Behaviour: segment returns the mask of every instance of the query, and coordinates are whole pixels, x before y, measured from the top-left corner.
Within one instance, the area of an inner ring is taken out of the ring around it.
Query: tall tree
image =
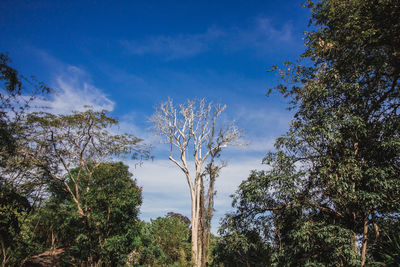
[[[331,218],[330,223],[351,233],[353,250],[357,252],[357,237],[360,237],[361,246],[359,252],[360,265],[365,266],[367,258],[367,247],[371,228],[375,230],[377,236],[379,231],[378,218],[386,214],[399,213],[400,195],[400,182],[398,178],[400,174],[400,92],[399,88],[400,72],[400,1],[382,0],[355,0],[350,1],[324,0],[307,2],[312,11],[311,23],[313,30],[306,35],[306,50],[302,57],[305,61],[287,65],[281,75],[289,82],[277,87],[284,95],[290,97],[296,114],[288,133],[276,142],[277,152],[268,159],[282,169],[287,158],[296,163],[297,169],[303,171],[301,182],[302,187],[301,202],[317,213]]]
[[[253,173],[240,187],[234,199],[236,210],[231,217],[237,229],[254,229],[269,242],[273,243],[278,253],[272,258],[277,266],[299,265],[326,266],[365,266],[369,258],[368,247],[381,238],[388,218],[400,214],[400,111],[400,20],[400,2],[388,0],[323,0],[306,2],[312,13],[311,24],[312,30],[306,34],[306,50],[298,62],[288,64],[279,71],[285,82],[275,88],[291,100],[290,108],[296,112],[288,132],[275,141],[276,152],[268,154],[264,161],[272,167],[269,171]]]
[[[215,159],[219,154],[221,150],[229,145],[236,145],[241,135],[237,127],[232,124],[222,127],[219,126],[218,121],[219,117],[226,107],[219,104],[213,105],[203,99],[198,101],[187,101],[187,103],[175,107],[171,99],[156,108],[156,111],[152,118],[157,133],[164,137],[170,146],[170,152],[169,159],[179,167],[183,172],[187,181],[191,198],[192,228],[192,260],[196,266],[205,266],[206,260],[207,241],[209,234],[210,224],[213,209],[214,185],[217,173],[221,166],[215,165]],[[190,167],[190,160],[193,160],[194,166],[194,173]],[[187,157],[193,153],[193,159]]]

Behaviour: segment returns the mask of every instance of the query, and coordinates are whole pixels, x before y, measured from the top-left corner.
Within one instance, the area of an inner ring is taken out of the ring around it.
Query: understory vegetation
[[[86,110],[62,115],[41,111],[36,105],[53,93],[46,85],[20,75],[5,52],[0,56],[0,266],[288,266],[396,266],[400,260],[400,2],[396,0],[311,0],[303,4],[311,10],[310,31],[305,34],[306,49],[299,60],[271,68],[282,77],[282,84],[270,89],[267,94],[280,94],[289,100],[289,108],[295,113],[288,131],[276,139],[274,151],[265,151],[265,170],[253,170],[241,184],[232,198],[233,211],[221,220],[217,236],[211,233],[211,220],[214,209],[214,183],[223,165],[217,165],[214,160],[220,157],[222,149],[238,140],[240,132],[232,126],[218,130],[216,120],[225,107],[207,105],[205,101],[191,101],[175,109],[170,99],[156,111],[155,124],[171,145],[170,159],[183,171],[190,187],[192,199],[192,219],[173,212],[147,222],[139,220],[143,188],[138,186],[124,160],[128,157],[140,161],[151,157],[149,146],[136,136],[115,133],[119,120],[110,116],[107,111]],[[191,177],[186,163],[187,147],[190,141],[194,142],[196,172]],[[173,156],[172,145],[178,146],[178,161]],[[195,133],[196,123],[201,131]]]

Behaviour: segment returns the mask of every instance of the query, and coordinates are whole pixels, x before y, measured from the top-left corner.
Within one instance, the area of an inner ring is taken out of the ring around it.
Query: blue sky
[[[274,139],[287,129],[292,115],[286,109],[286,102],[279,94],[265,98],[266,89],[280,82],[274,74],[265,71],[273,65],[296,59],[304,49],[303,32],[307,29],[309,11],[301,6],[301,1],[122,1],[1,0],[0,5],[0,52],[8,52],[15,66],[23,75],[32,75],[54,88],[58,93],[52,97],[50,106],[53,112],[63,113],[81,109],[85,105],[107,109],[121,120],[121,130],[135,134],[154,146],[155,161],[144,162],[142,167],[134,168],[134,162],[127,162],[143,190],[144,201],[141,216],[145,220],[165,215],[169,211],[179,212],[190,217],[190,201],[184,177],[168,159],[167,148],[152,135],[148,121],[156,105],[170,97],[178,104],[188,99],[205,97],[209,101],[220,102],[228,106],[224,116],[228,120],[235,120],[237,125],[244,130],[249,146],[228,149],[221,155],[228,163],[217,183],[216,214],[213,227],[215,233],[219,218],[230,209],[230,196],[252,169],[264,168],[260,163],[263,157],[272,147]]]

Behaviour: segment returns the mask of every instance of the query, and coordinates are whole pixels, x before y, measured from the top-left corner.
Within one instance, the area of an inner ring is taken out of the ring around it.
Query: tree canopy
[[[313,11],[310,23],[312,30],[306,34],[306,50],[298,62],[286,64],[278,71],[285,82],[274,88],[291,100],[290,108],[296,112],[288,132],[275,141],[276,151],[268,154],[263,161],[272,167],[271,171],[253,173],[239,188],[233,202],[237,212],[231,215],[238,229],[254,229],[277,249],[276,265],[297,263],[328,266],[364,266],[370,257],[368,251],[380,237],[382,227],[399,214],[400,188],[399,172],[400,168],[400,116],[399,112],[400,98],[399,81],[400,41],[399,3],[395,1],[345,1],[325,0],[316,2],[308,1],[307,6]]]

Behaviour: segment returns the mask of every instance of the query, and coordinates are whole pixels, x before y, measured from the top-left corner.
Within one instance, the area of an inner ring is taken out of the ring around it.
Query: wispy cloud
[[[258,35],[263,36],[266,38],[270,39],[274,39],[279,42],[289,42],[293,40],[293,36],[292,27],[291,23],[286,23],[281,25],[281,27],[277,28],[273,26],[270,19],[263,17],[257,17],[255,20],[255,24],[256,26],[254,30],[257,34],[254,35]]]
[[[269,18],[261,17],[256,17],[252,22],[249,27],[245,28],[237,28],[232,37],[237,42],[230,43],[234,45],[229,48],[234,49],[244,49],[249,48],[256,49],[260,52],[266,52],[269,47],[274,47],[277,45],[285,45],[289,44],[294,40],[293,35],[292,27],[291,23],[285,23],[278,26],[274,26]]]
[[[224,51],[235,51],[247,49],[256,49],[262,52],[273,43],[290,43],[293,39],[292,27],[290,23],[286,23],[275,27],[268,18],[262,17],[257,17],[250,22],[247,26],[241,27],[220,28],[216,26],[209,27],[205,32],[192,34],[162,35],[150,36],[141,40],[125,40],[121,41],[121,45],[125,48],[128,53],[139,56],[150,55],[160,56],[167,60],[179,59],[193,57],[213,49]]]
[[[165,57],[167,60],[191,57],[209,50],[214,42],[226,34],[215,27],[210,27],[205,33],[191,34],[180,34],[173,36],[168,36],[162,35],[149,37],[143,40],[137,41],[121,41],[122,45],[126,48],[128,52],[134,55],[142,55],[151,54]]]
[[[264,157],[268,151],[273,151],[276,138],[283,134],[288,129],[292,117],[292,113],[286,110],[280,110],[275,107],[268,106],[267,103],[260,103],[242,102],[239,104],[236,103],[229,107],[231,117],[235,118],[239,127],[244,130],[244,135],[248,145],[246,146],[230,147],[226,150],[230,154],[240,153],[244,155],[247,154],[258,155],[260,160]]]
[[[49,101],[36,103],[39,106],[47,106],[47,111],[58,114],[64,114],[73,111],[82,111],[89,107],[95,110],[106,110],[111,111],[114,109],[115,103],[100,89],[94,86],[90,75],[82,68],[62,62],[49,54],[46,51],[30,48],[48,68],[52,70],[50,81],[50,86],[54,92],[49,97]]]
[[[55,83],[54,87],[56,91],[50,102],[50,107],[53,112],[58,113],[67,113],[73,110],[81,111],[87,109],[88,106],[95,110],[104,110],[113,111],[115,103],[111,100],[99,89],[85,79],[86,73],[77,67],[73,66],[68,66],[64,73],[57,75],[55,79]]]

